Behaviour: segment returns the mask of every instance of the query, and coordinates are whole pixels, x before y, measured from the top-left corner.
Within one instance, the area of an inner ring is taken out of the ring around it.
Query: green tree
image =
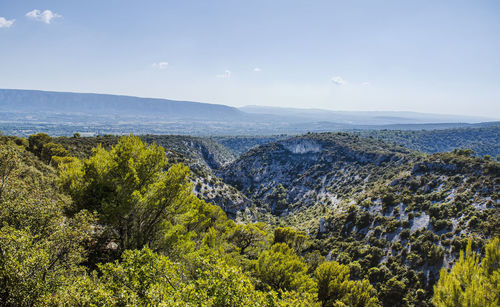
[[[146,244],[153,246],[157,243],[161,236],[159,229],[168,215],[183,205],[189,194],[189,187],[187,183],[188,169],[180,165],[175,165],[167,172],[162,172],[168,163],[163,148],[154,145],[145,145],[136,137],[131,136],[121,138],[118,144],[108,151],[99,146],[95,150],[94,154],[91,158],[62,165],[60,175],[63,190],[69,193],[73,198],[76,211],[86,209],[98,212],[99,222],[109,227],[106,231],[107,235],[116,234],[113,239],[117,241],[120,250],[140,248]]]
[[[85,246],[91,242],[93,217],[84,210],[70,219],[63,214],[69,199],[55,190],[56,173],[54,169],[41,162],[23,148],[12,143],[0,144],[0,171],[4,175],[2,181],[3,185],[0,205],[0,306],[30,306],[39,304],[46,297],[64,285],[67,279],[83,270],[81,265],[86,259]]]
[[[51,142],[52,138],[47,134],[43,133],[37,133],[39,134],[30,135],[28,138],[28,150],[34,154],[38,157],[40,157],[43,149],[44,145],[50,142]]]
[[[17,152],[10,146],[0,146],[0,203],[2,202],[2,198],[3,192],[8,186],[16,170],[19,158]]]
[[[90,274],[82,274],[77,276],[65,287],[60,289],[52,296],[46,299],[46,303],[50,305],[56,305],[62,302],[69,305],[76,306],[135,306],[158,305],[162,303],[166,306],[174,305],[174,302],[181,300],[178,290],[184,287],[180,273],[182,266],[176,265],[166,257],[157,254],[146,248],[142,250],[127,250],[122,255],[122,260],[99,265],[98,270]]]
[[[368,280],[364,279],[362,280],[350,281],[349,285],[349,289],[347,293],[342,300],[347,306],[358,307],[371,307],[380,306],[380,305],[375,288],[370,284]]]
[[[500,251],[498,238],[493,238],[486,246],[486,253],[485,258],[481,259],[477,253],[472,251],[472,240],[469,239],[465,252],[462,251],[458,260],[449,272],[444,268],[441,269],[439,282],[434,286],[434,294],[432,301],[435,305],[440,307],[457,306],[498,306],[500,302]]]
[[[290,227],[276,227],[274,233],[274,238],[273,243],[286,243],[290,247],[294,249],[298,253],[299,253],[306,248],[309,240],[309,238],[305,232],[296,230]]]
[[[211,226],[218,231],[224,231],[228,223],[226,216],[219,207],[207,204],[194,196],[189,179],[189,168],[181,164],[174,164],[167,170],[167,159],[163,148],[154,144],[146,145],[139,138],[132,136],[124,136],[109,151],[99,146],[90,158],[71,162],[60,166],[60,177],[62,189],[72,196],[74,203],[74,212],[84,209],[97,212],[100,224],[104,226],[101,235],[104,246],[115,242],[119,254],[127,249],[140,249],[147,245],[156,250],[168,251],[170,256],[184,254],[195,247],[193,239],[201,240],[204,234]]]
[[[315,306],[314,296],[310,294],[299,294],[295,292],[263,292],[256,290],[250,280],[239,268],[229,265],[220,259],[212,257],[200,258],[201,264],[195,273],[189,274],[181,263],[176,263],[161,255],[153,252],[148,247],[141,250],[128,250],[123,253],[121,261],[99,265],[98,271],[78,276],[73,281],[45,301],[48,305],[63,302],[69,305],[84,306],[209,306],[225,307],[242,306]]]
[[[337,262],[331,261],[333,262],[324,262],[317,268],[315,272],[318,288],[318,298],[322,304],[322,306],[338,306],[338,304],[344,304],[348,306],[380,306],[377,298],[375,289],[371,285],[368,280],[354,281],[349,280],[350,274],[349,266],[340,264]]]
[[[268,196],[268,200],[270,201],[272,207],[272,211],[275,213],[280,212],[288,207],[287,196],[288,191],[287,190],[280,182],[277,187],[273,189],[272,193]]]
[[[407,290],[406,286],[404,282],[399,280],[395,277],[392,277],[383,284],[380,289],[381,293],[381,296],[385,306],[393,306],[398,304],[402,301],[405,294]]]
[[[62,220],[52,221],[51,234],[43,236],[32,232],[28,229],[18,229],[4,224],[0,231],[0,305],[5,306],[11,305],[22,306],[29,306],[39,303],[44,297],[49,295],[65,284],[66,279],[82,271],[81,263],[85,260],[85,253],[84,246],[89,240],[91,236],[91,229],[90,224],[92,220],[88,214],[82,212],[70,220]]]
[[[40,159],[46,163],[49,164],[51,163],[54,156],[61,157],[65,157],[69,155],[69,152],[60,144],[59,144],[51,142],[44,144],[42,150],[41,149]]]
[[[256,266],[256,275],[260,281],[269,286],[276,291],[281,290],[289,290],[301,292],[315,292],[315,284],[311,278],[307,275],[307,266],[287,244],[283,243],[276,243],[268,250],[264,250],[259,257]]]
[[[326,261],[326,258],[323,256],[321,254],[317,249],[313,251],[305,254],[304,256],[304,260],[308,266],[308,274],[313,274],[319,265]]]
[[[318,286],[318,298],[322,303],[323,306],[333,306],[336,301],[341,300],[348,290],[349,267],[338,263],[339,262],[324,262],[316,269],[315,274]]]
[[[267,240],[267,233],[265,229],[266,225],[263,223],[253,223],[245,225],[238,224],[230,235],[229,240],[238,247],[240,254],[245,254],[245,251],[249,248],[257,249],[261,249],[265,247]]]

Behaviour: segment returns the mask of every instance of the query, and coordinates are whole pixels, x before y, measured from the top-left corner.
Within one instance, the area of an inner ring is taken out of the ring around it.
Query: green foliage
[[[403,300],[406,291],[406,287],[405,283],[399,280],[395,277],[392,277],[383,284],[381,288],[381,295],[383,299],[384,306],[392,306],[400,304]]]
[[[268,235],[263,223],[236,226],[225,215],[220,208],[206,203],[194,197],[187,179],[190,174],[186,166],[172,164],[168,170],[163,150],[153,145],[145,145],[135,137],[125,137],[109,151],[97,147],[94,155],[87,159],[65,158],[60,160],[60,186],[73,197],[73,205],[65,195],[58,194],[55,183],[58,177],[53,169],[10,141],[0,145],[0,170],[2,188],[0,196],[0,269],[0,305],[14,305],[19,306],[68,304],[73,305],[154,305],[239,306],[253,304],[257,306],[315,306],[314,283],[295,283],[300,292],[282,290],[274,291],[259,291],[254,288],[253,281],[243,273],[241,268],[229,264],[223,259],[234,260],[225,251],[242,250],[244,255],[256,258],[260,251],[267,247]],[[96,259],[107,260],[105,254],[113,251],[117,242],[121,261],[97,264]],[[160,252],[154,254],[147,244]],[[98,269],[91,272],[85,265]],[[88,251],[95,259],[87,259]],[[309,278],[304,272],[301,281]],[[177,258],[174,263],[167,255]],[[95,211],[96,218],[87,211]],[[34,136],[32,144],[39,139]],[[300,262],[303,271],[307,268]]]
[[[257,256],[263,248],[265,248],[267,244],[267,236],[266,225],[263,223],[256,223],[252,224],[243,225],[237,224],[233,231],[229,236],[228,240],[238,247],[240,254],[245,254],[248,249],[252,249],[251,256]]]
[[[445,268],[441,269],[439,282],[434,286],[434,296],[432,300],[436,306],[498,306],[500,302],[500,250],[498,237],[490,241],[486,246],[486,256],[482,260],[479,255],[472,251],[472,241],[469,239],[465,252],[461,251],[459,260],[455,263],[450,272],[447,272]]]
[[[28,150],[30,151],[37,156],[40,157],[43,149],[44,145],[50,142],[51,141],[51,137],[47,134],[43,133],[39,133],[34,135],[30,135],[28,139]]]
[[[347,306],[379,306],[379,303],[376,297],[376,291],[367,280],[355,281],[349,280],[350,274],[350,268],[337,262],[324,262],[315,270],[315,276],[317,280],[318,288],[318,298],[321,302],[323,306],[338,306],[339,303],[343,303]]]
[[[141,135],[140,139],[145,143],[153,144],[154,143],[166,149],[171,164],[181,162],[187,165],[200,167],[208,169],[218,169],[224,164],[233,160],[234,156],[229,150],[215,141],[208,138],[204,138],[184,135]],[[62,137],[52,138],[52,142],[59,143],[69,150],[71,155],[80,158],[89,158],[92,154],[92,149],[100,145],[108,150],[117,144],[120,139],[120,136],[107,135],[102,136],[90,137]],[[199,169],[192,169],[193,172]]]
[[[341,301],[348,306],[365,307],[370,307],[381,306],[377,297],[377,293],[373,286],[370,284],[368,280],[364,279],[350,282],[349,288],[347,293]]]
[[[317,250],[312,250],[314,251],[305,254],[304,257],[304,261],[307,263],[308,267],[308,273],[311,274],[317,269],[319,265],[326,261],[325,257],[321,255],[321,253]]]
[[[94,217],[84,210],[71,218],[64,216],[64,210],[67,206],[68,199],[56,191],[54,183],[56,177],[53,169],[37,160],[32,154],[25,151],[23,147],[9,143],[0,145],[0,174],[1,178],[0,215],[0,305],[5,306],[11,305],[22,306],[38,305],[48,295],[65,285],[67,279],[83,270],[81,265],[86,259],[86,247],[90,242]]]
[[[180,164],[172,165],[166,172],[167,160],[164,150],[154,144],[146,145],[137,137],[130,136],[121,138],[117,145],[108,151],[99,146],[90,158],[60,165],[60,179],[63,190],[70,194],[74,201],[74,212],[84,209],[97,212],[100,224],[106,226],[101,235],[107,238],[105,245],[111,241],[118,244],[118,250],[139,249],[146,245],[156,249],[164,249],[182,246],[181,241],[189,240],[218,222],[225,223],[226,219],[218,208],[205,203],[194,196],[188,180],[189,168]],[[187,251],[177,251],[178,255]],[[184,249],[193,247],[184,245]],[[172,255],[176,251],[171,250]]]
[[[79,266],[85,258],[85,251],[83,247],[90,237],[91,232],[90,223],[90,217],[86,214],[82,213],[72,219],[53,226],[51,235],[41,236],[24,229],[19,230],[6,225],[0,229],[0,276],[0,282],[2,286],[0,292],[0,305],[14,304],[19,305],[31,305],[37,303],[46,296],[64,285],[66,279],[83,269]]]
[[[342,265],[337,262],[327,262],[322,264],[316,269],[315,274],[318,285],[318,298],[322,303],[323,306],[333,306],[336,301],[340,300],[347,292],[348,288],[349,270],[349,266]]]
[[[470,156],[474,155],[474,151],[471,149],[457,149],[455,148],[452,152],[458,155],[466,156],[470,157]]]
[[[284,210],[288,207],[287,196],[288,191],[287,190],[282,184],[278,184],[278,186],[272,190],[274,191],[267,196],[267,200],[271,203],[270,204],[273,208],[273,212],[280,212]]]
[[[203,259],[200,267],[190,278],[181,264],[170,261],[167,257],[156,254],[146,247],[144,249],[124,252],[120,262],[109,263],[99,266],[99,273],[95,272],[89,275],[82,275],[51,298],[52,302],[65,302],[71,305],[84,305],[107,306],[111,305],[126,306],[231,306],[315,306],[312,295],[304,295],[300,296],[293,292],[270,292],[266,293],[255,290],[249,278],[244,275],[240,269],[230,266],[220,259]]]
[[[16,170],[16,167],[19,162],[18,154],[12,147],[8,146],[0,146],[0,202],[3,195],[3,191],[8,187],[11,178],[14,174]]]
[[[75,281],[60,291],[51,299],[55,302],[66,302],[70,305],[97,305],[101,306],[114,305],[124,306],[141,305],[156,305],[160,304],[169,305],[181,300],[178,289],[183,287],[177,266],[165,257],[156,254],[146,248],[140,251],[124,251],[121,262],[109,263],[99,265],[99,274],[95,272],[89,275],[82,275],[76,278]]]
[[[27,150],[31,152],[38,157],[44,162],[48,164],[54,163],[55,166],[61,159],[54,161],[53,159],[57,157],[61,158],[69,156],[69,152],[65,149],[63,145],[54,142],[55,140],[48,135],[44,133],[39,133],[34,135],[30,135],[27,142],[28,142]]]
[[[259,257],[256,266],[256,275],[262,283],[269,286],[276,291],[282,290],[304,292],[313,292],[315,287],[312,279],[307,274],[307,266],[287,244],[283,243],[276,243],[268,250],[264,250]]]
[[[41,160],[49,164],[52,162],[53,157],[65,157],[69,155],[68,151],[60,144],[52,143],[54,142],[50,142],[45,144],[44,143],[40,156]]]
[[[302,231],[298,231],[290,227],[277,227],[274,231],[274,237],[273,244],[280,243],[286,243],[290,247],[294,249],[298,254],[307,247],[308,237],[306,233]]]

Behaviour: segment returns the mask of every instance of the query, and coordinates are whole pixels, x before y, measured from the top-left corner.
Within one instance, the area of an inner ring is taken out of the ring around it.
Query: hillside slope
[[[457,150],[453,152],[428,155],[420,154],[378,140],[342,133],[310,134],[279,141],[254,148],[220,170],[220,176],[255,201],[247,220],[260,220],[305,231],[315,240],[309,248],[310,252],[318,251],[328,259],[349,265],[355,278],[367,277],[381,294],[385,306],[430,306],[430,298],[441,267],[450,267],[457,258],[459,249],[464,249],[468,238],[474,237],[474,249],[481,251],[486,239],[500,235],[500,164],[488,158],[473,157],[470,150]]]
[[[340,198],[345,197],[365,189],[381,177],[389,175],[412,158],[413,154],[409,150],[395,146],[390,146],[380,141],[360,138],[346,133],[323,133],[321,134],[309,134],[275,142],[257,147],[244,154],[234,162],[224,167],[219,173],[225,182],[233,185],[250,197],[270,205],[269,210],[274,214],[280,215],[294,209],[311,205],[319,201],[330,203],[334,203]]]

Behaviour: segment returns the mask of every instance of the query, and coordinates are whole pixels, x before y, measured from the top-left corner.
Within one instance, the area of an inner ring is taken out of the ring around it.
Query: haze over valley
[[[362,129],[436,129],[464,127],[481,127],[497,124],[494,118],[394,111],[390,112],[374,111],[332,111],[316,109],[300,109],[250,106],[238,108],[208,103],[111,95],[0,89],[0,113],[2,117],[0,129],[10,134],[26,136],[35,132],[45,132],[55,135],[69,136],[76,132],[87,133],[91,135],[106,134],[125,134],[130,133],[149,134],[235,135],[249,135],[298,134],[302,133]]]

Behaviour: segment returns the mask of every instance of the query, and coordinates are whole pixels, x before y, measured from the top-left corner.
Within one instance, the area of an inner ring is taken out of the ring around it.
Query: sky
[[[249,1],[88,0],[84,1],[0,0],[0,88],[8,88],[119,94],[216,103],[234,106],[255,105],[342,110],[410,111],[482,116],[500,119],[500,1],[462,0],[380,1],[253,0]]]

